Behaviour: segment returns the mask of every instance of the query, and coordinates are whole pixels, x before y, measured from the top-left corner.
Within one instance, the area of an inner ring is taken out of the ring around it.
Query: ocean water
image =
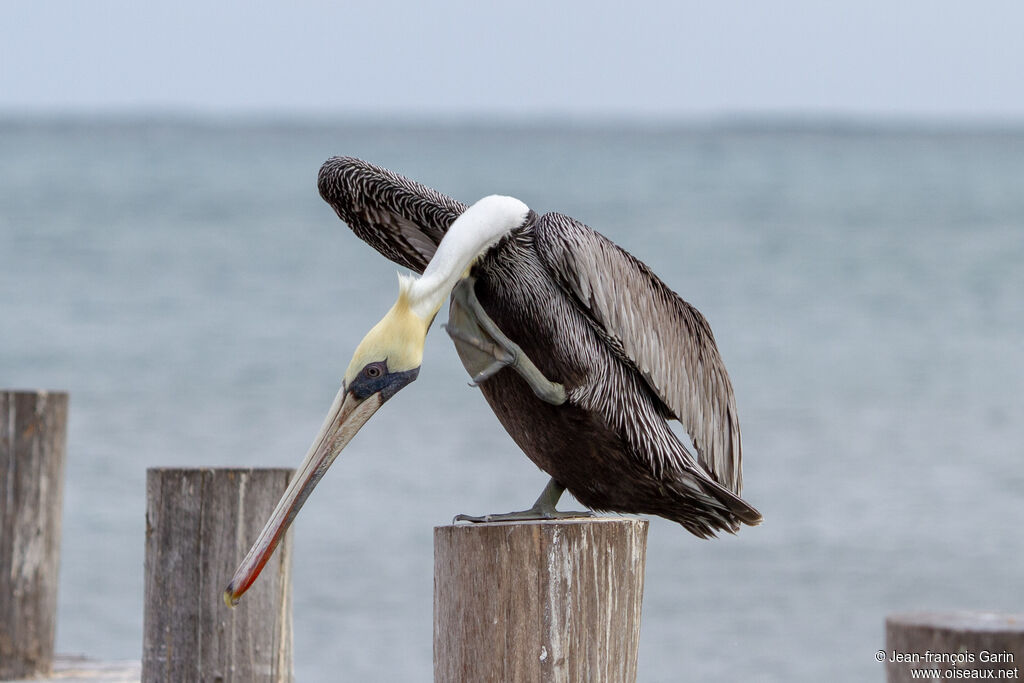
[[[57,650],[107,658],[138,658],[141,650],[145,468],[155,466],[297,466],[318,429],[357,341],[394,301],[397,268],[356,239],[316,194],[315,177],[321,161],[334,154],[360,155],[466,201],[495,192],[517,195],[538,211],[559,210],[589,223],[640,258],[709,319],[735,387],[744,442],[745,496],[765,514],[765,523],[736,536],[701,542],[673,523],[652,519],[640,659],[640,681],[882,681],[874,654],[883,644],[883,618],[894,610],[958,608],[1024,612],[1024,130],[714,123],[683,126],[334,124],[322,121],[6,120],[0,123],[0,387],[70,390],[71,404]],[[298,681],[426,681],[431,679],[432,528],[458,514],[518,509],[532,501],[547,479],[517,450],[466,378],[447,337],[435,328],[428,339],[422,374],[367,425],[334,466],[297,519],[294,564],[295,665]]]

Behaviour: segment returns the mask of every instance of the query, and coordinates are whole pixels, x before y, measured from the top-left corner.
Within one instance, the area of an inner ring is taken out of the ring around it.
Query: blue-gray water
[[[676,128],[424,126],[154,122],[0,122],[0,387],[68,389],[72,394],[57,649],[111,658],[138,658],[141,647],[145,468],[152,466],[297,466],[319,426],[357,341],[394,301],[397,268],[356,239],[315,193],[315,171],[330,154],[360,155],[469,202],[493,191],[516,195],[538,210],[561,210],[585,221],[641,258],[709,318],[735,387],[744,439],[746,497],[766,515],[763,526],[710,542],[698,541],[673,523],[652,521],[640,657],[641,681],[866,681],[884,676],[874,658],[887,612],[919,608],[975,608],[1024,612],[1024,168],[1024,132],[893,128],[698,126]],[[432,527],[458,514],[518,509],[532,501],[547,479],[514,446],[468,381],[445,334],[432,330],[420,378],[374,418],[336,463],[297,520],[294,575],[296,668],[299,680],[431,680]]]

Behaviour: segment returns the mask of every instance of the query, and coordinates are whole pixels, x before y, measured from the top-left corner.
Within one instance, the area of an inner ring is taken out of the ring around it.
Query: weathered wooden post
[[[50,675],[52,667],[55,630],[68,400],[67,393],[38,391],[0,391],[0,680]]]
[[[648,522],[625,517],[598,517],[594,518],[443,526],[435,528],[434,627],[434,683],[481,682],[556,682],[627,683],[635,681],[640,627]]]
[[[291,535],[287,534],[257,581],[237,608],[227,608],[222,597],[225,587],[286,488],[293,471],[289,469],[149,469],[147,475],[144,638],[142,678],[143,682],[292,682]]]
[[[969,611],[965,612],[925,612],[894,614],[886,618],[886,649],[877,653],[885,662],[888,683],[900,683],[913,680],[937,680],[978,678],[1001,679],[1021,679],[1024,665],[1024,615],[1012,615]],[[937,677],[922,675],[922,671],[937,672]]]

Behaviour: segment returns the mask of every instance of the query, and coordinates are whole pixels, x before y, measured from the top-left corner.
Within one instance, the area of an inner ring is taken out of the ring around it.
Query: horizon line
[[[789,128],[816,129],[1016,130],[1024,128],[1024,116],[904,113],[860,111],[788,109],[660,113],[627,112],[514,112],[468,111],[464,112],[426,111],[415,114],[397,110],[369,111],[277,108],[225,109],[190,107],[0,107],[0,124],[55,123],[171,123],[201,125],[285,125],[304,124],[318,127],[340,125],[396,127],[482,128],[549,127],[669,129],[678,128],[722,128],[784,130]]]

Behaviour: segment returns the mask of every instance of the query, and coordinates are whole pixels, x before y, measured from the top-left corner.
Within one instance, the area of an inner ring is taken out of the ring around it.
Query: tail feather
[[[715,537],[720,530],[735,534],[740,528],[741,524],[755,526],[761,523],[763,518],[760,512],[740,497],[708,477],[698,476],[690,476],[682,487],[673,487],[679,495],[679,503],[670,514],[660,513],[664,516],[680,524],[696,536],[703,538]]]

